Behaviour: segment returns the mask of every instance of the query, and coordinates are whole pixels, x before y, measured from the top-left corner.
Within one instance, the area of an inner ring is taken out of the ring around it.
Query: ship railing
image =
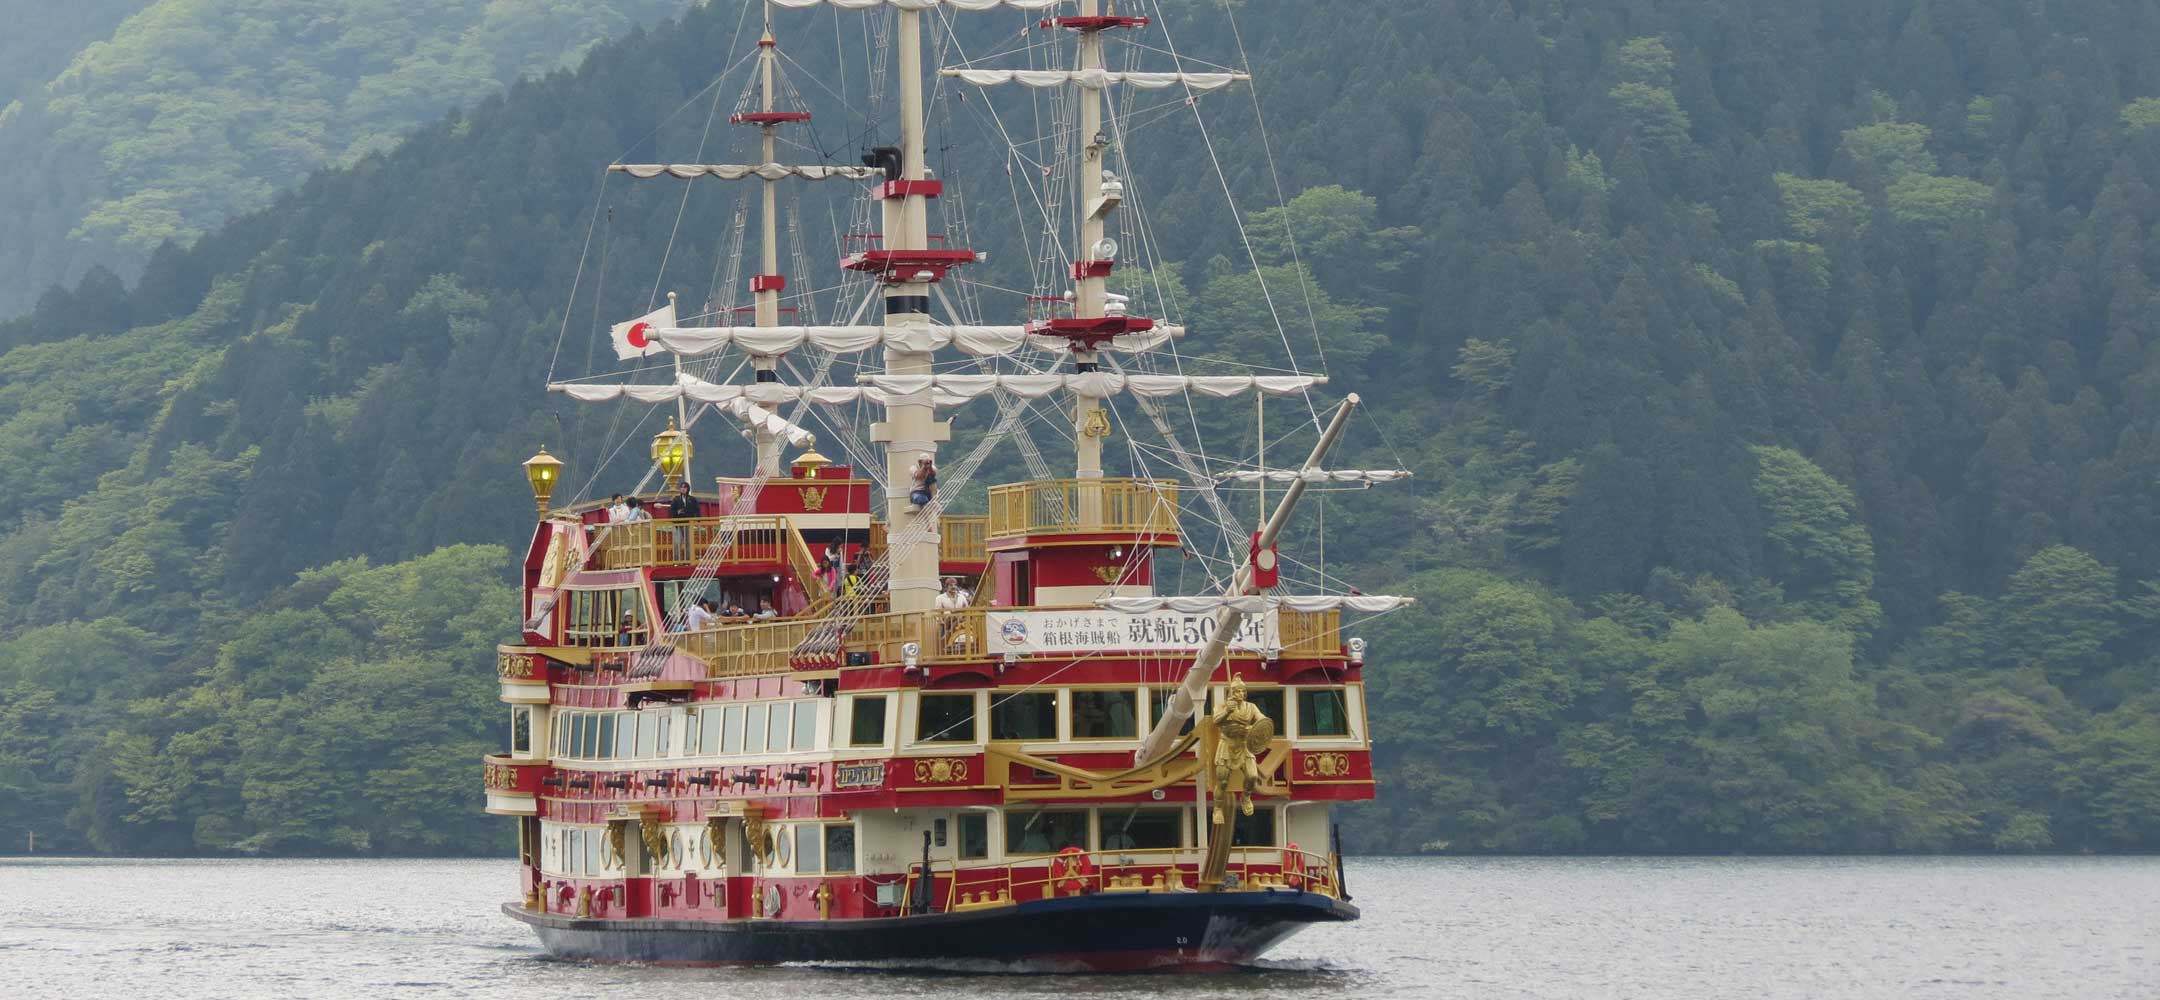
[[[939,517],[940,544],[939,559],[941,563],[987,564],[989,557],[987,549],[987,535],[988,517],[984,515],[956,515],[946,514]],[[886,526],[883,521],[874,519],[871,523],[868,547],[873,555],[885,551]]]
[[[872,654],[876,663],[903,663],[906,643],[918,643],[917,663],[928,664],[974,661],[993,655],[986,616],[1003,611],[1076,610],[1070,607],[995,607],[978,603],[965,608],[865,615],[844,625],[835,650]],[[793,654],[816,629],[833,630],[833,623],[813,615],[765,621],[724,624],[701,630],[672,633],[668,637],[680,651],[704,660],[712,677],[789,672]],[[1278,611],[1282,656],[1299,659],[1321,659],[1341,656],[1340,611],[1296,612],[1285,609]]]
[[[952,862],[932,862],[929,874],[937,913],[1003,906],[1043,899],[1102,893],[1186,892],[1196,889],[1201,863],[1196,851],[1186,848],[1076,850],[1024,857],[999,864],[967,866]],[[1290,847],[1236,847],[1226,867],[1225,891],[1296,890],[1341,899],[1338,857]],[[923,870],[919,864],[910,867],[904,881],[904,913],[916,912]]]
[[[603,525],[595,536],[595,547],[586,568],[599,570],[696,566],[721,530],[733,532],[735,537],[720,561],[723,573],[728,566],[766,566],[782,561],[790,529],[784,517],[733,516],[643,520]]]
[[[1041,480],[990,487],[987,539],[992,540],[1041,533],[1084,531],[1170,536],[1177,534],[1178,487],[1170,482],[1147,479],[1104,478],[1089,479]]]

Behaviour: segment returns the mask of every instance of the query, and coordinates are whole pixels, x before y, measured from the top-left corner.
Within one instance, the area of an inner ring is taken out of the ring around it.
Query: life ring
[[[1303,890],[1305,881],[1305,867],[1302,853],[1297,843],[1293,841],[1286,844],[1282,857],[1281,867],[1284,883],[1290,888]]]
[[[1053,883],[1058,890],[1067,893],[1079,893],[1087,887],[1094,872],[1094,866],[1089,855],[1077,846],[1067,846],[1055,855],[1052,863]]]

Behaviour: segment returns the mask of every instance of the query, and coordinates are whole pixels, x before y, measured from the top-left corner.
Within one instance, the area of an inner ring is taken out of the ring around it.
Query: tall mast
[[[779,296],[786,283],[778,268],[777,215],[777,178],[761,178],[760,232],[761,248],[761,269],[752,282],[755,325],[761,327],[779,326]],[[766,3],[764,30],[760,40],[760,111],[761,153],[760,164],[777,162],[775,81],[777,45],[772,29],[771,4]],[[756,473],[764,477],[780,474],[780,438],[760,425],[753,431],[756,448]],[[753,355],[756,382],[777,381],[777,358]]]
[[[1077,172],[1080,246],[1074,260],[1094,262],[1104,236],[1108,211],[1100,207],[1107,139],[1103,131],[1104,89],[1075,85],[1080,110],[1078,122],[1081,157]],[[1086,480],[1102,478],[1102,441],[1109,426],[1096,398],[1074,394],[1074,436],[1076,444],[1076,478]],[[1072,315],[1078,320],[1103,317],[1108,267],[1085,266],[1075,269],[1076,284]],[[1079,31],[1078,69],[1084,73],[1104,69],[1102,30],[1097,28]],[[1102,514],[1100,489],[1079,490],[1079,513],[1082,523],[1098,523]],[[1073,353],[1075,372],[1093,371],[1098,363],[1097,353],[1076,339]],[[1080,17],[1095,18],[1101,15],[1099,0],[1080,0]]]
[[[893,612],[930,610],[939,587],[936,580],[939,534],[935,505],[912,510],[913,469],[919,456],[935,456],[939,442],[950,439],[950,423],[937,420],[929,400],[905,401],[897,394],[887,400],[885,421],[872,425],[872,439],[885,445],[890,603]],[[896,46],[898,57],[900,140],[896,177],[883,184],[883,249],[886,260],[901,264],[910,258],[928,259],[927,198],[930,191],[925,172],[921,11],[904,6],[897,11]],[[942,267],[903,268],[888,272],[885,290],[885,324],[888,328],[929,322],[930,285],[943,275]],[[930,375],[933,371],[933,354],[889,345],[884,348],[884,372],[893,375]]]

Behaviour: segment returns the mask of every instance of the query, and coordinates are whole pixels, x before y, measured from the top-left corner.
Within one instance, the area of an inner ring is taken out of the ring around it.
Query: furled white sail
[[[1227,72],[1124,72],[1095,69],[1083,70],[1033,70],[946,68],[940,73],[979,87],[1014,83],[1033,88],[1044,88],[1075,84],[1087,89],[1103,89],[1112,85],[1124,85],[1147,89],[1158,89],[1181,85],[1197,90],[1216,90],[1233,82],[1251,80],[1250,74]]]
[[[1158,398],[1189,391],[1221,399],[1255,391],[1276,396],[1304,391],[1326,380],[1318,376],[1199,376],[1127,374],[1101,371],[1084,373],[1020,374],[859,375],[865,385],[904,397],[935,391],[968,400],[994,390],[1029,399],[1041,398],[1064,390],[1085,396],[1106,397],[1123,392]]]
[[[1045,351],[1069,348],[1070,342],[1063,336],[1028,332],[1024,326],[997,326],[910,324],[892,327],[867,325],[785,326],[659,327],[647,335],[677,355],[698,356],[737,346],[749,354],[770,356],[787,353],[807,344],[835,353],[857,353],[882,346],[914,352],[932,352],[950,346],[977,357],[1008,354],[1028,345]],[[1160,325],[1150,330],[1111,337],[1103,346],[1116,351],[1137,352],[1155,349],[1185,333],[1182,326]]]
[[[766,180],[778,180],[790,177],[807,180],[846,179],[863,180],[882,176],[884,171],[874,167],[834,165],[791,165],[769,162],[761,164],[612,164],[608,170],[628,174],[634,178],[649,179],[665,175],[681,179],[712,178],[726,180],[735,180],[753,176]]]
[[[1261,482],[1288,483],[1301,480],[1316,484],[1332,482],[1343,483],[1387,483],[1409,478],[1413,475],[1409,470],[1370,470],[1271,469],[1267,470],[1240,470],[1219,474],[1216,479],[1241,482]]]
[[[1122,613],[1137,614],[1166,610],[1190,614],[1210,613],[1227,607],[1245,614],[1259,614],[1273,608],[1309,613],[1346,609],[1362,613],[1386,613],[1414,603],[1414,598],[1402,596],[1372,595],[1318,595],[1304,596],[1262,594],[1258,595],[1162,596],[1102,598],[1095,602],[1097,606]]]

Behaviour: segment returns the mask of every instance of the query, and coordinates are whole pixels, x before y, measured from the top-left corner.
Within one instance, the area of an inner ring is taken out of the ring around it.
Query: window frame
[[[1354,729],[1351,719],[1347,686],[1328,685],[1294,687],[1297,694],[1294,700],[1296,707],[1297,739],[1354,739]],[[1336,709],[1340,715],[1342,732],[1337,733],[1325,733],[1313,732],[1309,727],[1308,698],[1332,694],[1337,702]]]
[[[962,693],[923,693],[916,696],[915,713],[916,728],[912,743],[926,745],[943,745],[970,744],[978,742],[976,737],[980,727],[981,701],[974,691]],[[964,737],[955,739],[924,739],[926,714],[924,709],[933,699],[957,701],[965,698],[969,706]]]
[[[892,696],[888,693],[860,694],[849,697],[849,725],[847,746],[851,748],[866,747],[882,747],[887,745]],[[873,703],[877,705],[877,739],[873,742],[864,742],[860,740],[861,713],[864,706]]]
[[[1014,845],[1014,836],[1025,836],[1030,824],[1024,821],[1016,826],[1011,820],[1018,818],[1058,815],[1070,815],[1079,818],[1082,832],[1081,843],[1077,845],[1082,851],[1093,851],[1094,835],[1093,810],[1083,807],[1047,808],[1008,811],[1006,816],[1004,853],[1007,858],[1038,858],[1051,856],[1073,845],[1056,843],[1046,838],[1051,845],[1046,851],[1022,850]]]
[[[1072,742],[1105,742],[1138,740],[1141,732],[1140,704],[1136,689],[1123,687],[1085,687],[1068,689],[1064,712],[1067,737]],[[1130,700],[1128,706],[1128,716],[1132,731],[1130,735],[1088,736],[1081,735],[1078,727],[1080,706],[1084,697],[1098,697],[1107,695],[1121,695]]]

